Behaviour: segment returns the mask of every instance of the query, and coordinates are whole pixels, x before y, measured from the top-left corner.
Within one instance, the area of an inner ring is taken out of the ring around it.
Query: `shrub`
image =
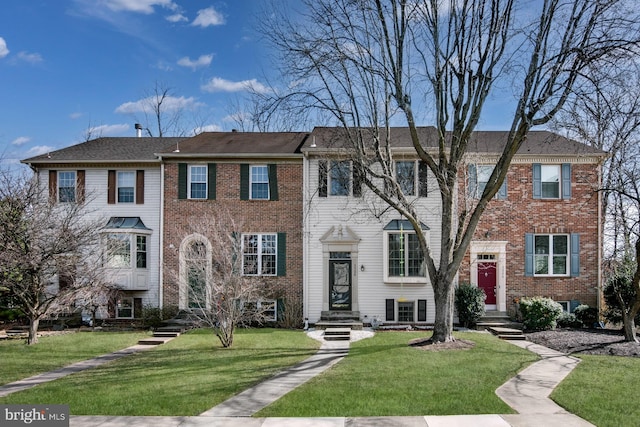
[[[564,328],[574,328],[581,327],[582,323],[577,319],[576,315],[572,313],[562,312],[557,320],[557,326]]]
[[[615,323],[620,323],[623,321],[622,314],[622,310],[630,306],[636,297],[636,292],[632,283],[632,276],[625,274],[619,274],[608,280],[603,290],[604,298],[607,307],[603,314],[606,320]],[[625,307],[622,307],[616,295],[616,290],[620,293]],[[640,312],[635,319],[636,324],[640,323]]]
[[[563,311],[561,305],[549,298],[537,297],[532,298],[524,298],[520,300],[520,310],[522,314],[523,321],[523,325],[526,330],[543,330],[555,328],[557,319]]]
[[[162,308],[151,306],[144,306],[142,312],[142,318],[143,324],[145,328],[149,328],[156,329],[161,326],[163,321],[174,317],[178,312],[178,308],[175,306],[166,306]]]
[[[574,309],[574,313],[576,318],[579,322],[581,327],[593,327],[598,321],[598,312],[597,308],[591,307],[587,305],[583,304]]]
[[[464,282],[456,288],[455,295],[455,305],[458,315],[459,323],[465,327],[474,327],[485,312],[485,303],[486,295],[482,289]]]

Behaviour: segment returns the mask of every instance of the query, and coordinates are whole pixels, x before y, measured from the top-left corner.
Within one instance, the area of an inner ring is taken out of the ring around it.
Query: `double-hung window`
[[[329,180],[330,195],[335,196],[346,196],[350,195],[351,179],[351,161],[330,161]]]
[[[118,203],[134,203],[135,179],[135,171],[117,171],[117,199]]]
[[[478,164],[470,164],[469,167],[468,177],[469,181],[469,194],[471,198],[477,199],[481,198],[484,191],[488,183],[495,166],[494,165]],[[495,199],[507,199],[507,179],[506,177],[495,196]]]
[[[385,253],[385,280],[391,282],[408,282],[423,283],[426,276],[426,272],[424,260],[424,255],[420,245],[418,237],[413,228],[407,220],[392,220],[384,229],[384,241],[383,246]],[[422,224],[423,231],[427,233],[428,227]]]
[[[396,179],[404,195],[409,196],[415,195],[415,161],[399,161],[395,163],[396,167]]]
[[[189,168],[188,180],[189,198],[192,199],[207,199],[207,165],[190,165]]]
[[[116,307],[116,318],[134,318],[134,299],[131,297],[122,297],[117,300]]]
[[[58,201],[62,203],[74,203],[76,200],[76,171],[59,171],[58,174]]]
[[[267,165],[252,165],[250,169],[250,199],[259,200],[269,200],[269,176],[268,169]]]
[[[147,235],[134,235],[127,233],[109,233],[107,236],[106,266],[110,268],[130,269],[132,268],[147,269]],[[135,265],[131,262],[135,259]]]
[[[571,163],[563,164],[533,164],[533,199],[567,199],[571,198]]]
[[[534,235],[534,248],[535,246],[534,262],[535,268],[534,275],[558,275],[565,276],[569,274],[569,235]]]
[[[242,247],[243,261],[243,275],[277,275],[277,257],[278,247],[277,234],[247,234],[243,235]]]

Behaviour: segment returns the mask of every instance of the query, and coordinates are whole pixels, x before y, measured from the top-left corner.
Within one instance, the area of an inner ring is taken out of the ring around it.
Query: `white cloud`
[[[12,145],[19,146],[31,141],[31,138],[29,137],[22,136],[17,138],[11,142]]]
[[[252,91],[259,93],[266,93],[271,92],[271,89],[254,79],[235,82],[217,77],[212,77],[209,82],[201,86],[201,90],[208,92],[229,92]]]
[[[107,136],[120,135],[128,131],[130,127],[129,124],[116,124],[112,125],[103,125],[91,127],[86,132],[91,135],[96,137]]]
[[[75,112],[70,114],[69,113],[69,118],[75,120],[83,116],[83,113],[79,112]]]
[[[172,10],[176,10],[178,6],[171,0],[104,0],[103,4],[113,11],[125,11],[137,13],[150,14],[154,13],[154,7],[158,6]]]
[[[211,53],[206,55],[201,55],[197,60],[192,60],[188,57],[184,57],[178,60],[177,64],[186,67],[190,68],[195,71],[196,69],[201,67],[205,67],[211,64],[213,56]]]
[[[209,8],[198,10],[197,16],[194,20],[191,25],[196,26],[200,26],[204,28],[210,26],[222,25],[225,24],[225,19],[223,15],[212,7],[207,7]]]
[[[208,125],[207,125],[200,127],[194,129],[194,135],[197,135],[203,132],[219,132],[223,129],[218,125],[212,124]]]
[[[27,62],[31,64],[36,64],[42,62],[43,60],[42,56],[38,53],[30,53],[23,51],[22,51],[17,54],[17,58],[22,61]]]
[[[186,21],[188,21],[188,18],[181,13],[177,13],[166,17],[165,19],[170,22],[175,23]]]
[[[6,42],[4,39],[5,38],[0,37],[0,58],[2,58],[8,55],[10,51],[9,50],[7,47]]]
[[[55,147],[47,146],[39,145],[41,146],[35,146],[30,149],[26,152],[27,157],[32,157],[47,153],[48,153],[55,150]]]
[[[184,97],[177,97],[167,96],[162,102],[162,107],[165,112],[174,111],[181,109],[194,109],[204,105],[203,103],[199,102],[193,97],[186,98]],[[150,110],[156,103],[156,99],[152,96],[135,101],[123,103],[115,109],[115,112],[124,114],[141,113]]]

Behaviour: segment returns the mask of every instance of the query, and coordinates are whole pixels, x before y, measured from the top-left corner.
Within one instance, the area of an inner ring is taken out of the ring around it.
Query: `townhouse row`
[[[362,185],[346,150],[336,148],[340,128],[316,128],[311,132],[250,133],[244,132],[206,132],[190,138],[100,138],[22,161],[33,169],[49,196],[60,203],[84,203],[89,216],[102,222],[101,244],[121,248],[103,260],[104,269],[124,291],[109,316],[117,318],[138,318],[144,305],[194,308],[198,277],[189,277],[191,245],[210,245],[196,226],[221,209],[230,212],[242,225],[242,273],[266,288],[267,296],[263,303],[274,321],[284,316],[315,323],[332,313],[392,323],[433,323],[435,311],[433,292],[412,225]],[[601,219],[599,193],[603,152],[546,131],[532,131],[514,158],[504,183],[482,218],[456,280],[482,287],[487,295],[486,310],[514,313],[519,297],[546,296],[560,302],[569,312],[579,304],[598,305],[601,282]],[[433,174],[417,159],[406,128],[391,129],[396,174],[403,191],[420,214],[431,254],[439,260],[441,235],[441,198]],[[481,194],[508,134],[504,131],[474,132],[465,164],[459,175],[458,206],[462,209]],[[432,150],[434,128],[419,128],[426,150]]]

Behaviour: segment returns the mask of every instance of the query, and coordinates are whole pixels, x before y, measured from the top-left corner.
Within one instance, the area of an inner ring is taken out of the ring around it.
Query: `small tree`
[[[480,288],[467,283],[463,283],[456,288],[455,297],[455,304],[460,324],[465,327],[474,327],[485,312],[485,305],[486,293]]]
[[[69,202],[61,203],[46,194],[35,177],[18,176],[6,172],[0,174],[0,268],[0,288],[4,288],[27,316],[30,324],[27,344],[34,344],[38,342],[37,334],[40,320],[53,317],[70,310],[81,291],[88,295],[96,289],[94,285],[101,277],[101,265],[99,261],[99,224],[86,220],[86,196],[80,180],[76,184],[76,194],[66,194]]]
[[[637,322],[640,321],[640,308],[637,283],[634,283],[634,276],[627,271],[621,270],[608,280],[604,290],[604,298],[607,306],[604,315],[607,320],[616,323],[622,322],[626,341],[639,342],[635,331]]]
[[[235,328],[240,325],[263,321],[265,310],[272,307],[261,304],[263,297],[263,286],[251,277],[243,275],[243,243],[241,237],[241,223],[226,210],[218,209],[212,214],[191,221],[184,233],[185,237],[180,249],[181,267],[176,276],[182,290],[186,290],[181,297],[189,308],[193,316],[204,324],[213,329],[223,347],[232,347]]]

